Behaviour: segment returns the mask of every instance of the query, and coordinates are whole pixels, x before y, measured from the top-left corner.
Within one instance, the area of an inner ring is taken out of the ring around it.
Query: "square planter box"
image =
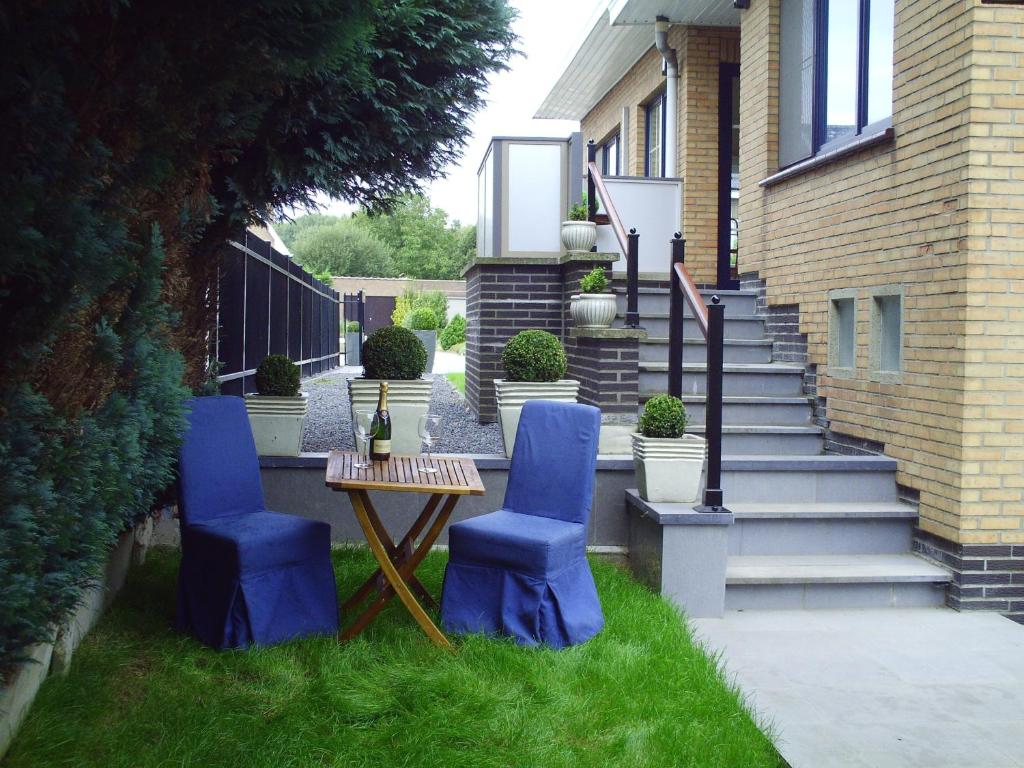
[[[519,421],[523,405],[528,400],[547,400],[573,403],[577,402],[577,396],[580,384],[574,380],[561,380],[554,382],[519,382],[497,379],[494,382],[499,420],[501,426],[505,449],[506,457],[512,456]]]
[[[305,418],[308,407],[308,399],[305,392],[296,397],[277,397],[252,394],[246,395],[244,399],[258,454],[272,456],[298,456],[301,450]]]
[[[425,373],[432,373],[437,342],[437,331],[431,330],[427,331],[419,330],[412,331],[422,343],[427,353],[427,360],[425,369]]]
[[[361,365],[361,334],[357,332],[345,332],[345,364],[349,366]]]
[[[634,464],[640,497],[647,502],[673,502],[688,503],[698,500],[706,453],[706,440],[695,435],[685,435],[680,438],[651,438],[633,433],[633,448]]]
[[[405,455],[415,455],[421,453],[421,443],[418,433],[419,418],[429,412],[433,383],[429,378],[416,380],[389,380],[388,409],[391,418],[392,432],[391,448],[392,454]],[[348,384],[353,432],[355,423],[355,411],[364,410],[376,411],[381,380],[360,378],[348,379]]]

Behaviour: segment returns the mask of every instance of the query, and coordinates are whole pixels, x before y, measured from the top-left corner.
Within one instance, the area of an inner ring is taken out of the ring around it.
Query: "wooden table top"
[[[437,473],[420,473],[417,468],[428,465],[426,456],[412,456],[392,455],[388,462],[374,461],[368,469],[357,469],[354,465],[360,458],[355,452],[331,451],[328,458],[326,474],[326,485],[335,490],[366,490],[416,492],[462,495],[484,495],[485,490],[472,459],[447,455],[432,455],[428,464],[438,469]]]

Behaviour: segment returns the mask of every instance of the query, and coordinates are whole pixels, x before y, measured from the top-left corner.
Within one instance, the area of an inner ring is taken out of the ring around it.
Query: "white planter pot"
[[[570,380],[561,380],[554,382],[518,382],[499,379],[494,381],[498,414],[507,458],[512,456],[517,431],[522,408],[527,400],[545,400],[575,403],[580,385],[578,381]]]
[[[597,235],[596,223],[587,221],[564,221],[561,225],[561,238],[562,244],[566,251],[573,252],[590,252],[596,243]]]
[[[398,455],[415,455],[422,452],[421,442],[418,433],[419,418],[429,412],[433,381],[428,379],[410,380],[388,380],[388,407],[392,429],[391,452]],[[361,378],[348,379],[348,385],[353,431],[356,423],[354,411],[361,410],[376,411],[381,380]]]
[[[413,332],[423,345],[427,353],[427,360],[425,369],[425,373],[432,373],[437,342],[437,331],[433,330],[426,331],[424,330],[414,330]]]
[[[697,500],[706,454],[706,440],[695,435],[685,435],[681,438],[649,438],[634,432],[632,436],[634,463],[639,493],[644,500],[651,502],[672,502],[689,503]]]
[[[576,327],[581,328],[609,328],[617,313],[616,298],[614,294],[583,294],[571,296],[570,313]]]
[[[244,398],[258,454],[276,456],[298,456],[301,450],[305,418],[308,407],[308,400],[305,392],[295,397],[279,397],[250,394]]]

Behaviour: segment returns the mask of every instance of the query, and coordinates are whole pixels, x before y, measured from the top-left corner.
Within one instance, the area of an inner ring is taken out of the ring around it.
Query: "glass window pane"
[[[857,128],[858,78],[859,0],[829,0],[828,5],[826,106],[825,143],[856,133]]]
[[[779,165],[786,166],[811,156],[813,149],[812,121],[814,85],[813,81],[814,59],[815,0],[782,0],[781,15]]]
[[[869,124],[892,116],[893,62],[894,27],[894,0],[871,0],[869,13],[868,94],[867,118]]]
[[[833,300],[833,318],[835,325],[832,341],[834,345],[832,364],[842,368],[853,368],[855,364],[855,331],[854,302],[852,298]]]
[[[615,137],[605,145],[605,159],[606,163],[605,172],[606,175],[617,175],[619,171],[618,168],[618,138]]]
[[[646,128],[647,134],[647,175],[651,177],[662,177],[661,161],[662,99],[658,98],[649,105],[647,112]]]

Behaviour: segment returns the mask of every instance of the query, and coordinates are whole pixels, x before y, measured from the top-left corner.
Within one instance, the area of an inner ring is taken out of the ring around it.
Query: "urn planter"
[[[563,379],[552,382],[524,382],[496,379],[494,382],[498,415],[505,447],[506,457],[512,457],[518,425],[523,405],[528,400],[547,400],[576,403],[580,382],[573,380]]]
[[[437,342],[437,330],[412,330],[423,345],[427,354],[427,360],[425,369],[425,373],[432,373]]]
[[[642,499],[649,502],[674,502],[689,503],[697,500],[699,494],[706,453],[706,440],[695,435],[685,435],[680,438],[653,438],[634,433],[632,437],[634,464],[639,493]]]
[[[308,408],[308,400],[306,392],[294,397],[282,397],[252,394],[246,395],[244,399],[258,455],[281,456],[298,456],[301,450],[305,419]]]
[[[564,221],[561,225],[561,239],[563,247],[569,252],[590,252],[596,243],[597,237],[596,223],[587,221]]]
[[[616,315],[617,311],[616,297],[613,293],[583,293],[571,296],[570,314],[577,328],[609,328]]]
[[[413,380],[388,380],[388,409],[391,419],[392,434],[391,445],[391,454],[412,455],[421,453],[421,444],[418,432],[419,418],[429,412],[433,384],[432,380],[422,378]],[[351,424],[356,425],[355,412],[359,410],[376,411],[381,379],[352,378],[347,381],[351,408]]]

